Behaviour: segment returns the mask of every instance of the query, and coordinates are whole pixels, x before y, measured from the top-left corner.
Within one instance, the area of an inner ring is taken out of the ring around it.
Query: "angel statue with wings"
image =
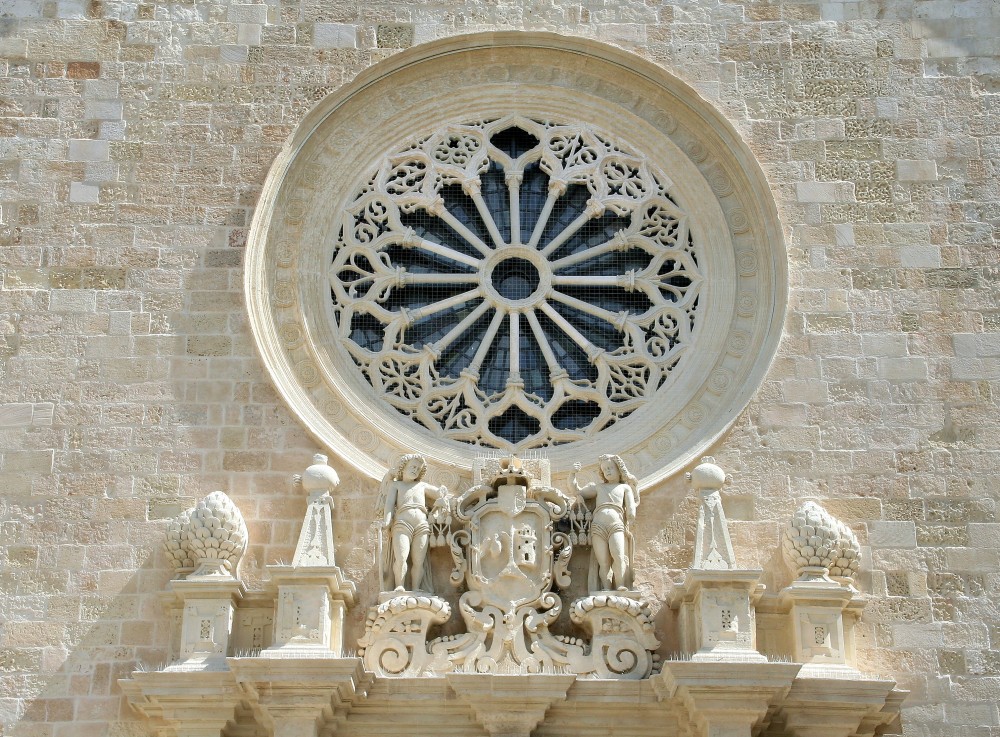
[[[445,486],[436,487],[422,480],[427,468],[426,459],[417,453],[402,456],[395,468],[388,471],[381,484],[377,513],[381,515],[379,541],[382,591],[431,591],[432,583],[427,556],[431,530],[427,507],[428,499],[435,500],[435,507],[449,502],[448,490]],[[409,587],[405,586],[409,572]]]

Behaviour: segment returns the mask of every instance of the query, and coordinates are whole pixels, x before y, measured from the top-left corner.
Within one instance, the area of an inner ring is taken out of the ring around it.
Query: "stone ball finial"
[[[168,559],[180,578],[196,566],[196,561],[192,558],[190,549],[187,540],[187,534],[190,524],[190,515],[193,511],[193,508],[183,512],[168,523],[165,536],[164,547]]]
[[[786,527],[782,542],[782,549],[786,561],[796,573],[799,581],[828,580],[831,575],[849,585],[858,569],[860,558],[860,547],[853,532],[814,501],[805,501],[793,515]]]
[[[208,576],[234,577],[237,565],[247,547],[248,533],[242,514],[229,497],[223,491],[214,491],[200,501],[191,513],[186,537],[191,557],[197,560],[199,567],[189,578]]]
[[[311,494],[318,492],[332,493],[341,482],[335,469],[328,465],[328,457],[321,453],[316,453],[313,457],[313,462],[301,476],[297,476],[296,479],[305,491]]]
[[[725,473],[722,468],[715,464],[715,459],[711,456],[706,456],[701,459],[701,463],[686,475],[696,491],[717,491],[722,489],[726,482],[727,478]]]

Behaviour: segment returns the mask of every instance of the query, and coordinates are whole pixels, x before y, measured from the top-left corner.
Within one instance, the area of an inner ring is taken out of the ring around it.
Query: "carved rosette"
[[[649,677],[659,657],[654,651],[660,646],[655,634],[650,611],[644,603],[625,596],[609,595],[593,595],[575,601],[570,611],[571,620],[587,632],[592,638],[589,656],[589,668],[598,678],[635,680]]]
[[[852,583],[860,562],[860,546],[851,529],[828,513],[823,507],[812,501],[806,501],[796,511],[786,527],[782,541],[782,550],[786,561],[801,581],[826,579],[831,576],[848,585]]]
[[[392,598],[370,609],[367,619],[365,633],[359,641],[359,654],[368,670],[380,675],[397,676],[418,676],[434,671],[433,662],[434,658],[428,645],[427,635],[432,626],[447,622],[451,615],[451,606],[440,597],[403,595]]]
[[[186,534],[187,547],[190,555],[199,566],[189,578],[195,578],[207,576],[234,578],[238,563],[247,548],[248,533],[242,514],[225,492],[215,491],[202,499],[190,513]]]

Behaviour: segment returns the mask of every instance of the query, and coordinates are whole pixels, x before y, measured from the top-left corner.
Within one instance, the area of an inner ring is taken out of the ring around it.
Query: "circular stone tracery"
[[[512,117],[447,127],[415,139],[382,160],[344,210],[329,272],[333,306],[344,345],[371,385],[398,411],[446,438],[490,447],[522,449],[586,439],[633,413],[663,388],[693,336],[702,276],[686,217],[666,188],[667,177],[613,137],[590,126]]]

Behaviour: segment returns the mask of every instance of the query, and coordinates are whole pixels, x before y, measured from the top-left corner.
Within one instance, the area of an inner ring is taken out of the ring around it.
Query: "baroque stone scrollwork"
[[[613,136],[587,125],[569,125],[510,116],[495,120],[448,126],[415,138],[385,158],[344,211],[329,273],[333,302],[343,343],[370,383],[399,412],[446,438],[500,448],[526,448],[587,438],[638,409],[661,388],[688,345],[695,323],[702,277],[686,214],[668,192],[669,179]]]
[[[428,640],[428,629],[449,619],[451,609],[442,598],[418,593],[384,592],[381,603],[370,611],[361,643],[367,667],[389,675],[412,675],[457,671],[477,673],[550,673],[564,670],[606,678],[642,678],[650,673],[656,661],[653,652],[658,647],[647,608],[631,590],[584,597],[572,603],[569,620],[591,636],[591,641],[550,631],[564,610],[559,591],[570,587],[569,565],[574,550],[570,535],[557,526],[571,524],[572,500],[549,483],[548,463],[509,456],[486,463],[481,482],[466,490],[453,504],[454,521],[463,526],[450,532],[449,541],[453,563],[452,584],[465,588],[457,604],[466,632]],[[634,519],[638,496],[623,462],[604,458],[605,497],[617,500],[620,519]],[[407,470],[404,461],[397,472],[416,484],[417,466]],[[578,509],[578,520],[588,516]]]

